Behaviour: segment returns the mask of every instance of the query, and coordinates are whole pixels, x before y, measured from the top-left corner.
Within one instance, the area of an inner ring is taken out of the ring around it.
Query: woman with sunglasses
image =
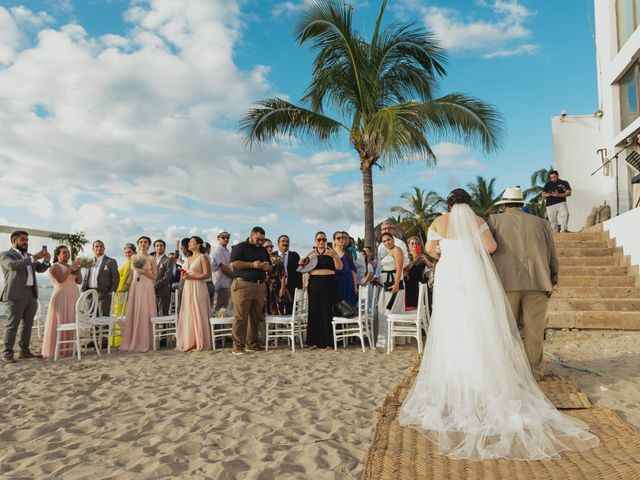
[[[332,309],[338,298],[338,290],[336,278],[336,270],[342,270],[342,262],[334,250],[327,246],[327,235],[321,231],[315,235],[315,244],[314,251],[309,253],[306,258],[300,260],[300,265],[306,265],[312,256],[317,257],[317,264],[310,272],[308,288],[308,326],[306,343],[311,348],[331,348],[333,343],[331,322],[333,317]]]
[[[284,306],[282,302],[285,296],[285,292],[286,288],[284,266],[282,259],[278,254],[273,252],[273,242],[269,239],[265,239],[263,245],[268,252],[271,264],[273,268],[271,272],[267,272],[265,284],[267,288],[266,315],[285,315]]]

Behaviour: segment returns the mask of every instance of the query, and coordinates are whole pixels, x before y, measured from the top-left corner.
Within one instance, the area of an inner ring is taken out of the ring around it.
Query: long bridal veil
[[[451,210],[447,238],[440,240],[441,256],[435,278],[433,308],[422,365],[414,386],[400,410],[400,424],[418,429],[437,444],[439,452],[455,458],[479,460],[501,458],[528,460],[555,460],[563,450],[579,451],[595,447],[599,442],[584,422],[561,413],[549,402],[534,379],[506,297],[493,263],[482,242],[476,216],[467,204],[455,204]]]

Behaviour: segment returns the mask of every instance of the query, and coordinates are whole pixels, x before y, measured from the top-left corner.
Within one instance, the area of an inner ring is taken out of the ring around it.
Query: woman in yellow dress
[[[121,293],[128,292],[130,286],[129,277],[132,273],[131,264],[131,257],[136,254],[136,249],[135,245],[131,243],[127,243],[124,247],[124,256],[126,261],[119,269],[120,278],[117,293]],[[126,313],[126,302],[124,303],[114,303],[114,316],[124,316]],[[121,337],[113,337],[111,346],[120,346],[121,342]],[[115,327],[118,331],[121,328],[120,324],[116,324]]]

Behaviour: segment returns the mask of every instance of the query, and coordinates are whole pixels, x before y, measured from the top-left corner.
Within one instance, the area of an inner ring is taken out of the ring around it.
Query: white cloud
[[[273,18],[288,17],[293,15],[299,11],[306,3],[310,3],[311,0],[302,0],[297,2],[289,1],[280,2],[275,4],[272,9],[271,12]],[[347,1],[348,4],[355,8],[367,8],[370,4],[366,1]]]
[[[432,149],[438,159],[438,167],[451,169],[474,170],[481,170],[483,166],[480,161],[473,157],[474,152],[470,148],[465,145],[445,142],[443,142],[435,145]]]
[[[516,0],[496,0],[489,2],[482,0],[478,1],[479,10],[470,12],[447,7],[427,6],[425,1],[417,0],[403,0],[393,9],[400,18],[407,19],[416,14],[421,16],[426,27],[435,34],[445,48],[451,51],[470,52],[488,52],[481,56],[485,59],[534,53],[539,48],[533,44],[521,45],[520,42],[529,40],[534,34],[527,24],[537,13]]]

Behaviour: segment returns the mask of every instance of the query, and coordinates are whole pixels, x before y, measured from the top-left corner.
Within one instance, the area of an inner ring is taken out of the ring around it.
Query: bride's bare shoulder
[[[449,213],[444,213],[437,217],[432,223],[432,229],[438,233],[444,236],[446,234],[449,218]]]
[[[476,219],[478,226],[480,226],[484,223],[486,223],[486,221],[485,219],[481,217],[476,215]]]

